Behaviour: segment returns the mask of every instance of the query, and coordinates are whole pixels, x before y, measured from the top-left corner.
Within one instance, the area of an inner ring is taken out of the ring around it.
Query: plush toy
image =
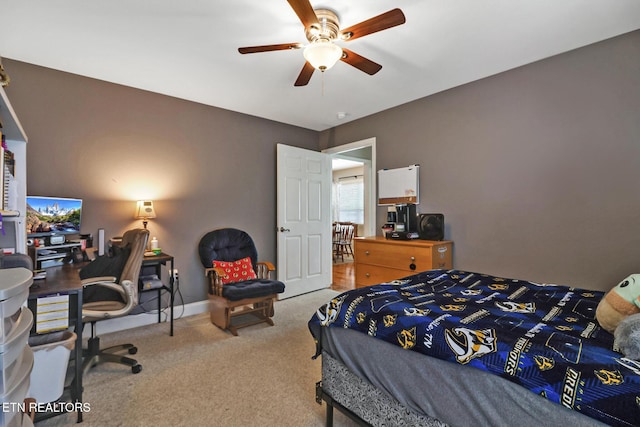
[[[603,328],[613,334],[616,328],[622,320],[629,316],[640,312],[640,274],[632,274],[606,293],[598,305],[596,311],[596,319]]]
[[[618,349],[625,357],[635,360],[640,360],[640,314],[634,314],[623,319],[615,330],[614,335],[614,349]]]

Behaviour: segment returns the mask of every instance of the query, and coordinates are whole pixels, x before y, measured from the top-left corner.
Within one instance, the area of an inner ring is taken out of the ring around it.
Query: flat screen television
[[[27,206],[26,221],[26,231],[28,235],[45,233],[52,234],[76,234],[80,233],[82,205],[82,199],[71,198],[33,196],[27,196],[26,201]]]

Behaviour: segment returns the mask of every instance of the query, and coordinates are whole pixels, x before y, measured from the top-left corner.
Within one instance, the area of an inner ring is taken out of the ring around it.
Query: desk
[[[73,326],[77,337],[74,352],[74,359],[75,377],[70,390],[71,396],[71,400],[78,403],[82,403],[82,331],[83,327],[82,320],[82,314],[83,290],[79,274],[80,265],[76,264],[66,264],[60,267],[51,268],[47,269],[47,277],[43,280],[35,280],[29,291],[28,304],[29,309],[34,313],[34,322],[31,333],[35,334],[36,323],[37,319],[37,298],[58,294],[69,295],[70,299],[69,304],[69,326]],[[77,418],[78,422],[82,422],[82,412],[77,410]],[[45,417],[59,415],[56,413],[46,414]]]
[[[169,308],[170,314],[170,336],[173,336],[174,326],[174,317],[173,313],[174,307],[174,257],[165,253],[158,254],[160,255],[145,256],[142,262],[141,270],[143,271],[148,268],[155,268],[155,274],[160,278],[162,277],[161,273],[161,269],[163,265],[168,268],[169,286],[163,285],[162,287],[154,289],[145,289],[139,288],[139,292],[147,292],[158,291],[158,323],[161,323],[161,294],[163,290],[170,293],[170,304]]]

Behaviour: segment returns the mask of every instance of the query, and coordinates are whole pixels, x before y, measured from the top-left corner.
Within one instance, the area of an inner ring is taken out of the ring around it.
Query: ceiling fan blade
[[[288,43],[284,44],[266,45],[260,46],[244,47],[238,48],[239,53],[244,54],[256,53],[263,52],[273,51],[294,49],[298,49],[304,46],[300,43]]]
[[[381,65],[374,62],[347,49],[343,48],[343,55],[341,61],[345,62],[354,67],[370,75],[377,73],[382,67]]]
[[[314,25],[318,27],[320,26],[318,19],[311,4],[310,4],[309,0],[288,0],[288,2],[306,29]]]
[[[341,31],[342,36],[345,41],[349,41],[380,31],[405,23],[406,19],[403,13],[400,9],[396,8],[387,12],[354,25]]]
[[[305,64],[302,69],[295,83],[294,82],[294,86],[303,86],[307,85],[310,80],[315,69],[314,68],[309,62],[305,62]]]

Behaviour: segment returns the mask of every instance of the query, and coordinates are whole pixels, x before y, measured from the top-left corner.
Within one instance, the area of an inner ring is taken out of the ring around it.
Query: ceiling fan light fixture
[[[329,40],[323,39],[319,39],[306,46],[303,52],[305,59],[316,69],[323,71],[331,68],[342,56],[342,48],[341,48]]]
[[[316,68],[322,72],[332,67],[339,60],[369,75],[373,75],[381,70],[382,66],[346,48],[342,48],[334,43],[336,41],[347,42],[406,23],[406,19],[402,11],[396,8],[351,26],[345,29],[341,29],[339,18],[335,11],[328,9],[314,9],[309,0],[288,0],[288,2],[304,27],[305,35],[309,43],[303,50],[305,62],[294,84],[297,87],[307,85]],[[285,50],[303,48],[301,43],[282,43],[277,44],[244,47],[238,48],[239,54],[244,54]]]

